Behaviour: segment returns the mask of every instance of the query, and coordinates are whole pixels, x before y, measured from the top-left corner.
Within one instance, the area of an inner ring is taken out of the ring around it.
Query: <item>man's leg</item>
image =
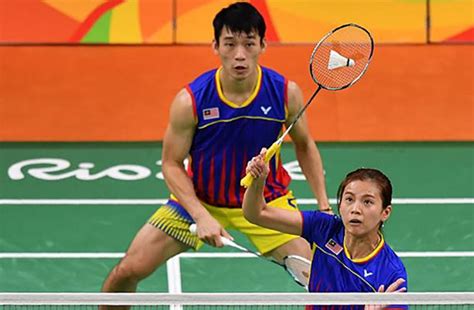
[[[243,217],[243,213],[241,209],[227,210],[228,217],[231,219],[231,226],[239,230],[246,235],[255,246],[260,253],[264,253],[265,256],[271,256],[278,262],[283,263],[285,257],[289,255],[297,255],[305,258],[310,261],[312,260],[312,251],[308,242],[303,238],[260,227],[249,222]],[[268,203],[268,206],[275,207],[298,212],[295,199],[290,191],[287,195],[278,198]],[[308,269],[308,274],[311,272]]]
[[[309,243],[301,237],[286,234],[273,230],[261,227],[251,223],[246,220],[243,215],[242,209],[232,209],[226,211],[227,216],[230,220],[230,226],[244,233],[256,247],[259,252],[272,257],[279,262],[283,262],[284,258],[289,255],[296,255],[301,256],[311,261],[312,257],[312,252]],[[298,212],[296,201],[291,191],[289,193],[274,200],[268,203],[268,207],[274,207],[292,211]]]
[[[166,234],[161,230],[147,223],[139,231],[132,242],[126,254],[118,264],[112,270],[105,281],[102,288],[102,292],[135,292],[139,281],[147,277],[170,258],[189,249],[190,247]]]

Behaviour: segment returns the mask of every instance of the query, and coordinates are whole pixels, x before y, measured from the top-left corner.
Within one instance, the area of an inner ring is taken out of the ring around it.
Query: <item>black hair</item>
[[[351,182],[357,180],[364,181],[368,180],[372,181],[376,183],[380,190],[382,201],[382,208],[384,209],[391,205],[392,195],[392,186],[390,181],[388,177],[380,171],[376,169],[368,168],[360,168],[347,174],[345,178],[341,183],[338,189],[337,194],[337,203],[339,208],[343,193],[346,186]]]
[[[254,6],[246,2],[236,2],[221,10],[215,17],[213,21],[214,33],[214,38],[217,44],[219,44],[219,38],[224,27],[226,27],[233,33],[243,33],[249,34],[252,32],[258,32],[262,44],[265,35],[266,25],[263,17]]]

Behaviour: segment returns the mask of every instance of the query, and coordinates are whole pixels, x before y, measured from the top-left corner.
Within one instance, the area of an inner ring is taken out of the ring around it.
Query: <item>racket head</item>
[[[296,255],[289,255],[284,258],[283,262],[284,266],[287,271],[293,278],[297,283],[304,287],[308,288],[311,266],[311,261],[303,257]]]
[[[367,70],[373,55],[374,49],[374,41],[369,31],[363,27],[354,23],[350,23],[339,26],[324,36],[318,43],[313,50],[309,63],[310,74],[314,82],[323,88],[329,90],[340,90],[349,87],[358,81]]]

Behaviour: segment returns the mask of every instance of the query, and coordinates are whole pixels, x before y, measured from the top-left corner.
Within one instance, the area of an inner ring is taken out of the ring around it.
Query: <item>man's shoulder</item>
[[[284,81],[286,79],[284,75],[281,73],[272,68],[261,66],[260,67],[264,75],[274,79],[279,79]]]
[[[214,80],[217,69],[215,68],[210,70],[209,70],[202,73],[197,76],[190,84],[193,84],[197,82],[203,81]]]
[[[186,88],[188,88],[193,94],[197,94],[198,92],[209,88],[210,85],[214,85],[216,70],[218,69],[212,69],[201,74],[188,84]]]

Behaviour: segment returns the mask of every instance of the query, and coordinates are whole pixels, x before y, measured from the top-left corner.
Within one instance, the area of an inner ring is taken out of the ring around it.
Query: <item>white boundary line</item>
[[[177,294],[182,293],[181,273],[180,260],[180,256],[176,256],[171,258],[166,262],[167,272],[168,292],[173,294]],[[182,310],[182,305],[171,305],[169,310]]]
[[[168,199],[0,199],[0,205],[161,205],[166,203]],[[392,203],[396,205],[417,204],[424,204],[428,205],[437,204],[474,204],[474,198],[467,198],[393,198]],[[296,201],[301,205],[314,205],[318,202],[314,199],[308,198],[300,198]],[[329,200],[331,204],[335,204],[338,202],[333,198]]]
[[[166,264],[167,268],[167,274],[170,275],[174,275],[172,276],[168,276],[168,289],[169,293],[182,293],[181,277],[180,266],[180,256],[176,256],[169,259]]]
[[[0,251],[0,259],[109,259],[122,258],[125,253],[117,252],[7,252],[1,253]],[[468,257],[474,257],[474,251],[429,251],[425,252],[396,252],[399,257],[414,258],[429,258]],[[257,258],[255,255],[247,253],[227,252],[202,252],[200,253],[183,253],[174,258]],[[181,266],[175,260],[168,268],[172,270]]]
[[[230,253],[208,252],[206,253],[183,253],[168,260],[166,264],[167,270],[168,288],[168,292],[172,294],[182,294],[181,271],[180,262],[181,258],[258,258],[254,255],[249,253]],[[112,258],[114,259],[123,257],[124,253],[111,252],[97,253],[63,253],[57,252],[45,253],[47,252],[39,253],[28,253],[0,253],[0,259],[85,259],[107,259]],[[398,256],[403,257],[413,257],[420,258],[433,257],[474,257],[474,251],[470,252],[397,252]],[[179,304],[177,305],[171,305],[169,310],[182,310],[182,306]]]

